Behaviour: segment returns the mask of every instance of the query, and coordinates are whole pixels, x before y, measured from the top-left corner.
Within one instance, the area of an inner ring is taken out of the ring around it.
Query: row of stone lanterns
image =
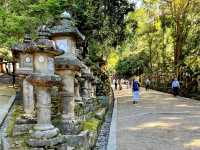
[[[59,92],[63,106],[62,111],[62,121],[64,134],[73,134],[73,130],[76,122],[77,122],[74,109],[75,109],[75,100],[80,102],[84,99],[87,101],[90,97],[95,95],[95,85],[94,78],[90,70],[78,57],[83,49],[77,49],[77,45],[86,39],[73,25],[70,14],[65,11],[61,16],[58,24],[49,28],[43,26],[39,28],[38,33],[39,38],[34,41],[31,40],[30,36],[26,35],[23,44],[12,47],[13,56],[19,59],[20,67],[16,72],[23,78],[22,92],[23,90],[23,102],[24,112],[27,119],[33,118],[37,114],[37,123],[34,127],[34,129],[28,142],[29,146],[37,147],[55,145],[63,142],[59,135],[59,130],[52,125],[51,120],[51,99],[50,90],[53,85],[59,86],[60,91]],[[79,91],[83,91],[81,95]],[[81,88],[81,81],[83,85]]]
[[[27,118],[34,117],[34,110],[36,111],[37,119],[37,123],[34,127],[34,131],[31,135],[31,137],[28,142],[31,146],[36,147],[45,146],[49,146],[49,142],[50,143],[58,144],[59,140],[55,137],[59,134],[59,130],[52,125],[51,120],[51,99],[50,90],[51,86],[60,81],[60,77],[54,74],[55,70],[54,65],[54,57],[63,53],[63,51],[57,48],[53,41],[48,39],[49,33],[46,27],[42,26],[38,31],[39,38],[37,40],[33,41],[27,36],[24,41],[24,44],[21,46],[16,46],[12,49],[14,54],[19,52],[20,63],[20,67],[17,71],[17,73],[23,75],[23,101],[24,111]],[[35,104],[33,87],[34,86],[37,103],[35,109]]]
[[[64,50],[64,54],[55,58],[56,69],[56,73],[60,75],[62,79],[62,84],[63,86],[61,87],[62,91],[60,93],[62,98],[63,106],[62,119],[64,132],[67,133],[73,133],[72,131],[74,128],[75,124],[77,121],[75,117],[74,108],[75,110],[75,75],[76,75],[80,74],[81,64],[80,60],[77,58],[76,53],[77,48],[76,47],[77,43],[85,39],[85,38],[73,25],[70,14],[66,12],[65,12],[61,15],[60,22],[55,26],[51,27],[50,32],[51,30],[51,39],[53,39],[58,47],[63,50]],[[79,91],[77,89],[77,96]]]
[[[51,101],[50,88],[55,84],[60,81],[60,77],[54,74],[55,70],[54,65],[54,57],[62,54],[63,52],[62,50],[58,49],[54,43],[54,41],[48,39],[49,34],[47,28],[43,25],[39,30],[39,39],[36,40],[33,44],[34,44],[31,48],[26,50],[28,52],[32,54],[33,56],[33,73],[28,76],[27,79],[34,86],[36,90],[37,106],[36,104],[37,112],[37,123],[34,128],[34,131],[31,136],[31,139],[29,139],[29,144],[32,146],[43,146],[48,145],[49,141],[54,141],[54,145],[58,144],[58,142],[61,142],[57,139],[58,133],[59,135],[59,130],[52,125],[51,120]],[[42,138],[42,142],[37,140]]]

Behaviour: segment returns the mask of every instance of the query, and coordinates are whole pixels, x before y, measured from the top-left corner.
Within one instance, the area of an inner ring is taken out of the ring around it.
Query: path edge
[[[8,115],[8,114],[12,107],[15,101],[16,97],[16,95],[12,95],[10,99],[9,100],[9,104],[7,105],[9,105],[5,115],[1,121],[0,119],[0,129],[2,127],[4,122]]]
[[[109,137],[108,139],[107,150],[115,150],[117,149],[116,144],[117,146],[116,132],[117,134],[117,98],[115,98],[113,111],[112,115],[112,119],[110,127]]]

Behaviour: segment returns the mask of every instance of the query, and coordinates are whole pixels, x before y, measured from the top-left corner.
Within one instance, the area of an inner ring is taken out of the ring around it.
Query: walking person
[[[14,72],[12,74],[12,84],[14,88],[15,86],[16,80],[16,76]]]
[[[140,87],[138,80],[133,80],[133,84],[132,88],[133,92],[133,104],[134,104],[138,103],[139,99],[139,85]]]
[[[122,90],[121,79],[118,79],[119,90]]]
[[[150,80],[147,78],[145,81],[145,85],[146,91],[150,89]]]
[[[173,95],[176,96],[177,96],[180,88],[180,84],[178,80],[176,79],[178,78],[174,78],[173,82],[172,80],[172,85]]]
[[[130,86],[129,80],[126,80],[127,88],[128,90],[129,88],[129,84]]]
[[[117,80],[115,78],[115,90],[117,90]]]

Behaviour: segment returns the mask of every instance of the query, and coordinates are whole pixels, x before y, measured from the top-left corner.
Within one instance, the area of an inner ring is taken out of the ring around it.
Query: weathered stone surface
[[[20,116],[20,117],[16,119],[16,124],[36,124],[37,122],[36,118],[32,116],[29,116],[24,115]]]
[[[68,69],[64,70],[60,70],[56,72],[62,77],[62,91],[60,92],[62,97],[63,108],[62,116],[65,120],[65,118],[69,119],[73,119],[74,117],[74,109],[75,105],[74,98],[74,83],[75,73],[71,70],[67,70]]]
[[[31,136],[34,138],[38,139],[43,138],[52,138],[58,135],[59,134],[59,130],[56,128],[52,128],[54,129],[44,130],[37,130],[33,132]]]
[[[80,134],[76,135],[65,135],[64,140],[67,143],[71,146],[77,147],[77,149],[84,150],[88,150],[92,148],[95,144],[97,136],[97,133],[95,132],[82,131]]]
[[[95,145],[97,138],[97,131],[95,132],[90,132],[89,137],[89,143],[90,147],[96,146]]]
[[[79,134],[77,135],[65,135],[64,137],[64,141],[70,145],[71,146],[83,146],[89,148],[89,141],[88,143],[89,139],[89,133],[88,131],[84,131]]]
[[[50,31],[51,32],[51,36],[53,37],[57,35],[63,36],[64,35],[74,35],[79,39],[84,40],[85,38],[85,36],[81,34],[78,30],[73,24],[71,16],[68,12],[65,12],[61,14],[60,19],[57,25],[52,27]]]
[[[27,114],[32,115],[34,112],[35,103],[34,96],[33,86],[25,79],[23,81],[23,106],[25,114]]]
[[[104,118],[106,111],[106,110],[107,109],[103,108],[97,111],[95,116],[97,116],[95,117],[102,120]]]
[[[81,128],[81,124],[79,120],[75,120],[74,118],[74,120],[66,119],[62,121],[62,129],[65,134],[78,134],[80,132]]]
[[[57,145],[56,150],[74,150],[70,148],[67,143],[65,143],[63,144]]]
[[[64,143],[63,142],[63,136],[59,135],[61,136],[53,137],[55,138],[45,139],[47,138],[41,139],[35,139],[33,138],[28,140],[28,144],[32,146],[33,147],[46,147],[50,146],[48,147],[54,146],[60,144]]]
[[[25,134],[29,133],[29,130],[32,129],[35,124],[19,124],[21,125],[15,124],[13,131],[13,136],[16,136]]]
[[[46,150],[43,148],[30,148],[30,150]]]

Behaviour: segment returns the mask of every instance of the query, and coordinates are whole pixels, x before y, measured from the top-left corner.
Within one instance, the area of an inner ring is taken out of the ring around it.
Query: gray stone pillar
[[[31,137],[27,143],[33,147],[37,147],[50,146],[55,145],[61,142],[63,140],[58,136],[59,134],[59,130],[52,125],[51,120],[51,97],[49,89],[49,87],[40,86],[36,86],[37,104],[36,106],[37,110],[37,123],[34,127],[34,131],[31,135]]]
[[[64,120],[69,119],[74,119],[74,109],[75,105],[74,96],[74,83],[75,75],[73,71],[71,70],[63,70],[60,72],[58,73],[62,76],[63,90],[62,88],[63,104],[63,111],[62,116]]]
[[[37,125],[35,127],[36,130],[48,130],[53,128],[53,125],[51,123],[51,96],[49,91],[47,87],[36,87],[37,103],[36,107],[38,111],[37,112]]]
[[[34,97],[34,93],[32,84],[30,83],[25,79],[23,79],[23,87],[22,85],[23,91],[23,104],[25,115],[33,115],[35,106]]]

